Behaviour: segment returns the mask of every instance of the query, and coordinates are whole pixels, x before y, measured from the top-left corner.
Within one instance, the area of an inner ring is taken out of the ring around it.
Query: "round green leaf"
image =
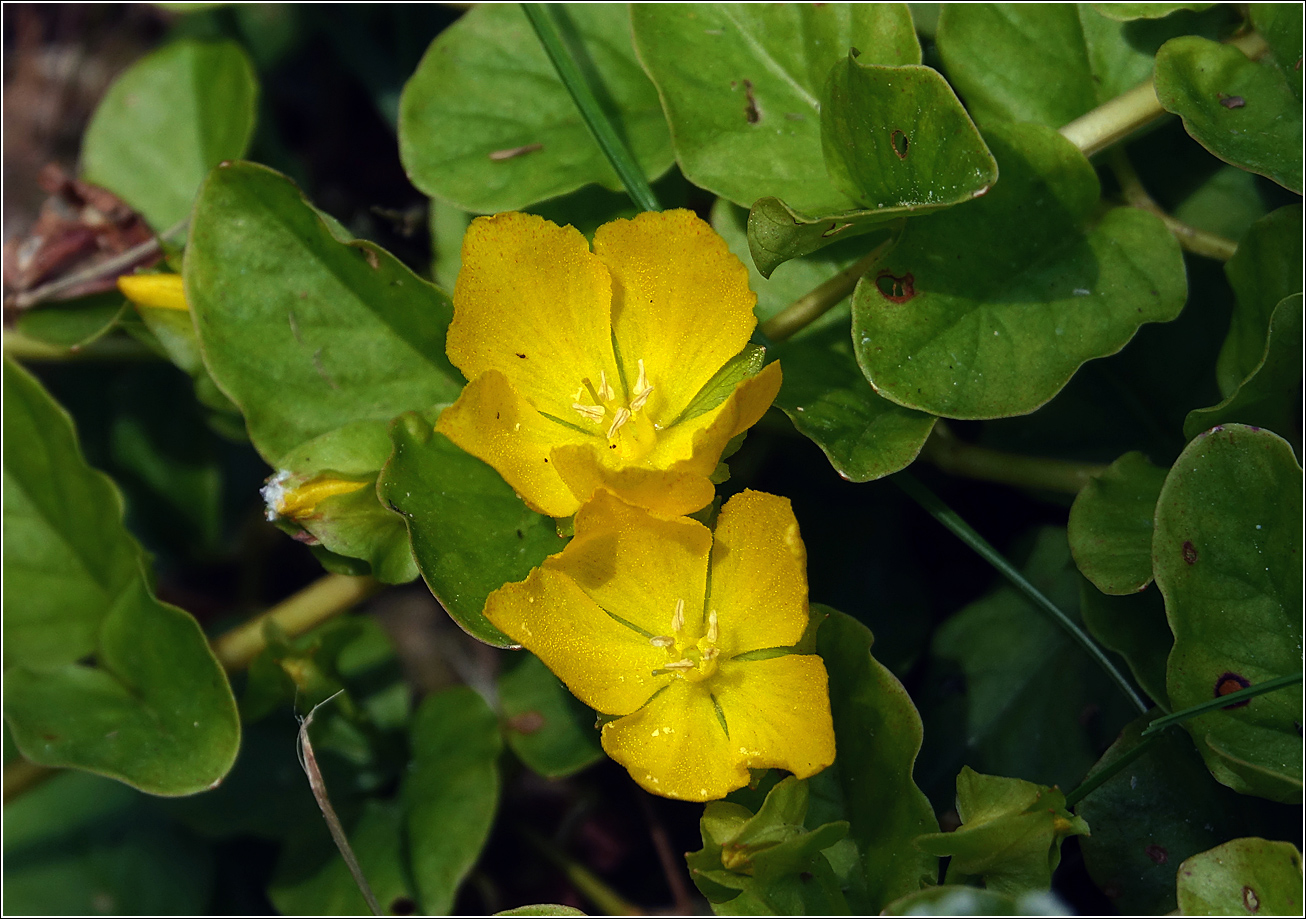
[[[919,64],[920,50],[906,4],[635,4],[631,16],[638,55],[659,91],[681,169],[691,182],[745,207],[764,196],[777,196],[802,211],[844,210],[852,203],[826,177],[821,144],[820,97],[831,68],[857,47],[863,62],[888,65]]]
[[[236,163],[217,168],[205,183],[196,206],[185,263],[186,295],[194,314],[205,361],[215,380],[243,411],[253,444],[271,464],[309,440],[357,420],[389,421],[406,410],[420,410],[455,399],[463,382],[445,356],[445,332],[453,311],[448,298],[385,251],[368,242],[342,242],[288,179],[259,165]]]
[[[499,647],[512,647],[512,642],[483,616],[486,596],[506,583],[522,580],[549,555],[561,551],[563,543],[552,520],[529,510],[492,468],[458,448],[443,435],[435,433],[430,423],[415,413],[402,416],[390,427],[395,452],[378,479],[377,493],[385,504],[405,518],[416,562],[430,590],[459,625],[477,639]]]
[[[1302,610],[1302,472],[1288,444],[1272,432],[1231,424],[1199,436],[1181,453],[1165,482],[1157,507],[1152,563],[1176,641],[1168,661],[1167,687],[1175,711],[1202,703],[1238,688],[1301,670]],[[1278,691],[1253,698],[1244,705],[1199,716],[1184,723],[1215,777],[1236,790],[1281,801],[1301,801],[1302,781],[1301,694]]]
[[[1289,3],[1251,3],[1248,10],[1252,24],[1270,46],[1274,58],[1279,67],[1285,74],[1298,99],[1302,98],[1303,76],[1301,65],[1303,56],[1303,10],[1301,4]]]
[[[412,876],[425,915],[449,914],[459,884],[475,863],[488,837],[498,803],[500,782],[497,762],[502,746],[497,717],[471,688],[458,687],[427,697],[414,715],[410,738],[414,759],[401,793],[406,807],[406,831]]]
[[[1119,458],[1080,490],[1071,509],[1068,524],[1068,537],[1072,554],[1081,572],[1103,593],[1114,595],[1132,594],[1144,589],[1153,580],[1151,554],[1154,512],[1167,471],[1151,464],[1142,453],[1132,452]]]
[[[1181,865],[1178,874],[1177,897],[1181,915],[1297,915],[1303,911],[1302,891],[1303,873],[1301,852],[1291,843],[1269,841],[1259,838],[1236,839],[1189,858]]]
[[[975,202],[909,222],[898,245],[858,285],[853,298],[853,340],[860,366],[877,393],[901,405],[945,417],[976,419],[1028,414],[1051,399],[1085,361],[1120,351],[1144,321],[1169,321],[1179,314],[1186,296],[1185,268],[1178,244],[1157,217],[1129,207],[1110,210],[1094,225],[1086,226],[1099,199],[1099,187],[1091,166],[1069,142],[1047,128],[1028,124],[996,126],[985,136],[998,161],[1002,178],[990,193]]]
[[[434,40],[405,89],[400,101],[399,139],[402,162],[412,182],[424,192],[465,211],[481,213],[515,210],[595,182],[619,190],[620,181],[586,126],[524,14],[516,4],[485,4],[472,9]],[[573,4],[554,8],[563,35],[606,113],[650,179],[660,176],[673,162],[671,142],[654,87],[639,67],[631,44],[629,13],[618,4]]]
[[[548,778],[558,778],[572,774],[604,758],[594,726],[595,714],[579,703],[536,656],[523,652],[520,662],[499,680],[500,705],[505,722],[505,737],[509,746],[518,757],[535,772]]]
[[[1178,10],[1202,11],[1217,5],[1209,2],[1148,2],[1146,3],[1094,3],[1092,8],[1102,15],[1114,20],[1123,21],[1163,18]]]
[[[20,312],[14,328],[22,334],[46,343],[75,352],[101,338],[116,326],[126,310],[124,299],[115,289],[66,301],[47,304]]]
[[[1240,243],[1233,257],[1226,263],[1225,272],[1237,298],[1228,333],[1216,363],[1217,379],[1223,396],[1231,396],[1263,360],[1272,313],[1283,299],[1303,289],[1302,247],[1303,243],[1303,209],[1300,204],[1278,209],[1255,223]]]
[[[936,882],[938,869],[936,857],[913,847],[912,840],[924,833],[937,832],[938,825],[928,800],[913,781],[913,770],[924,734],[919,714],[900,682],[870,654],[874,637],[862,623],[838,611],[816,606],[812,615],[829,614],[817,631],[817,648],[829,672],[832,711],[838,749],[834,770],[842,793],[843,813],[849,824],[849,836],[857,845],[864,882],[853,887],[864,895],[863,910],[867,915],[877,914],[889,902]]]
[[[1189,134],[1219,159],[1269,178],[1300,195],[1302,191],[1302,158],[1303,130],[1300,98],[1283,70],[1271,60],[1251,61],[1239,49],[1196,36],[1183,36],[1165,43],[1156,56],[1155,81],[1157,98],[1168,111],[1180,115]]]
[[[1018,898],[991,890],[960,884],[944,884],[931,887],[896,900],[884,910],[884,915],[899,916],[985,916],[1008,915],[1050,915],[1060,911],[1047,909],[1042,902],[1035,900],[1041,894],[1026,894]]]
[[[1296,293],[1279,302],[1271,317],[1264,353],[1259,363],[1235,391],[1219,405],[1192,411],[1184,422],[1184,434],[1189,440],[1202,431],[1219,424],[1235,422],[1267,428],[1298,441],[1301,428],[1301,402],[1299,397],[1303,371],[1302,341],[1303,337],[1303,294]]]
[[[1105,594],[1086,580],[1080,586],[1080,612],[1089,631],[1102,645],[1123,657],[1140,687],[1155,701],[1168,706],[1166,687],[1166,666],[1173,639],[1166,619],[1163,599],[1157,589],[1150,588],[1134,594],[1115,596]]]
[[[580,910],[569,906],[553,904],[533,904],[493,913],[497,916],[585,916],[586,914]]]
[[[252,65],[241,47],[228,41],[213,44],[184,39],[167,46],[138,62],[115,81],[97,108],[85,135],[82,152],[83,178],[113,191],[143,215],[157,233],[171,227],[189,215],[197,190],[210,169],[224,161],[245,155],[254,129],[258,86]]]

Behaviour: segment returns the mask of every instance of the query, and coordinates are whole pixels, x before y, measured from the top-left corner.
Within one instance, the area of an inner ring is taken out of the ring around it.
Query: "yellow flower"
[[[185,311],[189,308],[184,296],[183,279],[180,274],[141,274],[120,276],[117,281],[117,286],[126,298],[139,306]]]
[[[602,747],[647,790],[665,796],[697,801],[717,799],[749,782],[749,769],[779,767],[805,779],[834,762],[835,747],[825,666],[817,655],[784,652],[799,641],[808,624],[805,551],[788,499],[746,490],[729,501],[720,514],[715,534],[693,519],[659,519],[601,490],[575,517],[575,539],[521,582],[507,585],[489,596],[484,613],[498,628],[538,656],[586,705],[617,718],[602,727]]]
[[[273,521],[280,517],[298,521],[305,521],[314,515],[318,504],[327,498],[360,490],[370,483],[366,481],[340,479],[326,474],[308,477],[297,476],[287,471],[282,471],[267,480],[260,493],[264,500],[267,519]]]
[[[747,270],[710,226],[685,209],[608,222],[595,233],[593,253],[580,232],[531,215],[511,212],[474,220],[465,236],[447,343],[448,358],[471,380],[456,403],[442,413],[436,428],[462,448],[493,466],[534,510],[556,517],[569,517],[601,486],[661,516],[676,516],[702,509],[715,494],[710,478],[727,443],[757,421],[773,401],[781,382],[777,364],[740,383],[709,410],[695,415],[695,399],[722,368],[745,348],[756,322]]]

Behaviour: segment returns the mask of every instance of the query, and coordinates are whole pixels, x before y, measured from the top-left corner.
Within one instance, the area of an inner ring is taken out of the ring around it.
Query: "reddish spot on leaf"
[[[901,129],[895,129],[891,135],[891,144],[895,153],[900,160],[905,160],[908,154],[909,140],[906,134]]]
[[[1215,685],[1214,694],[1216,698],[1247,688],[1252,684],[1247,679],[1239,674],[1231,672],[1226,672],[1220,676]],[[1224,707],[1226,710],[1248,705],[1250,701],[1246,699],[1239,702],[1236,702]]]
[[[1189,565],[1194,564],[1197,559],[1198,553],[1191,541],[1185,541],[1182,549],[1184,561]]]
[[[1246,103],[1242,96],[1230,95],[1226,95],[1218,92],[1217,97],[1220,104],[1230,110],[1244,107]]]
[[[908,273],[901,277],[895,276],[886,271],[880,273],[876,279],[876,286],[885,298],[894,303],[899,304],[904,303],[912,299],[915,295],[913,274]]]
[[[1156,865],[1165,865],[1168,861],[1168,852],[1163,846],[1152,844],[1145,847],[1145,853]]]
[[[545,723],[545,718],[540,712],[533,710],[518,714],[508,719],[508,727],[512,730],[522,734],[533,734],[542,728]]]

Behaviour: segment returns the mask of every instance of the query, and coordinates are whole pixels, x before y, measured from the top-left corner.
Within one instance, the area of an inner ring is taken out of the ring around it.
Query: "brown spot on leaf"
[[[1145,848],[1145,853],[1156,865],[1165,865],[1168,861],[1168,851],[1163,847],[1152,843]]]
[[[503,149],[490,152],[487,157],[494,162],[504,161],[535,152],[543,149],[543,143],[534,143],[511,148]]]
[[[1217,97],[1220,104],[1227,109],[1235,109],[1244,107],[1246,103],[1243,97],[1234,95],[1228,95],[1221,93],[1217,93]]]
[[[379,260],[376,252],[368,248],[364,247],[361,250],[370,267],[375,270],[379,268]]]
[[[531,710],[514,716],[508,719],[507,724],[510,729],[521,734],[533,734],[542,728],[545,723],[545,718],[541,713],[535,710]]]
[[[899,129],[895,129],[891,135],[891,144],[895,154],[901,160],[905,160],[908,154],[909,140],[905,132]]]
[[[1197,559],[1198,554],[1196,549],[1191,541],[1184,541],[1182,549],[1183,558],[1187,565],[1193,565]]]
[[[743,83],[746,95],[745,115],[749,124],[757,124],[761,119],[761,113],[756,101],[753,91],[753,85],[751,80],[745,79]]]
[[[916,294],[914,287],[914,277],[911,273],[907,273],[900,277],[893,275],[889,272],[883,271],[876,277],[876,285],[883,296],[891,302],[898,304],[904,303],[912,299]]]
[[[1214,694],[1216,698],[1233,693],[1251,686],[1250,681],[1241,675],[1233,672],[1224,672],[1215,683]],[[1249,698],[1223,707],[1227,710],[1242,707],[1249,704]]]

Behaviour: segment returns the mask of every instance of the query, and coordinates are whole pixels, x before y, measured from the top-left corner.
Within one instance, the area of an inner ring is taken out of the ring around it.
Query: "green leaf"
[[[1249,5],[1248,10],[1252,24],[1270,46],[1275,61],[1286,76],[1298,99],[1302,98],[1303,74],[1300,66],[1303,56],[1303,10],[1299,4],[1258,3]]]
[[[127,308],[123,296],[115,290],[111,290],[66,301],[47,304],[21,312],[14,326],[15,330],[22,334],[54,346],[75,351],[96,341],[115,327]]]
[[[830,69],[856,47],[866,63],[889,65],[919,64],[920,50],[906,4],[833,4],[820,5],[684,4],[633,5],[631,19],[639,58],[657,87],[670,127],[678,163],[689,181],[739,205],[748,206],[760,197],[775,196],[802,210],[847,209],[851,202],[826,178],[821,143],[820,99]]]
[[[341,242],[288,179],[261,166],[241,162],[216,169],[203,186],[196,207],[185,264],[187,298],[193,310],[205,362],[216,381],[244,413],[253,444],[271,464],[309,440],[354,421],[388,421],[407,410],[422,410],[457,397],[463,381],[445,357],[445,332],[453,312],[448,297],[378,247],[368,242]]]
[[[985,126],[998,121],[1033,122],[1058,129],[1099,105],[1137,86],[1152,76],[1153,56],[1166,39],[1196,31],[1215,36],[1227,17],[1221,10],[1201,16],[1183,13],[1156,21],[1120,22],[1102,15],[1087,4],[945,4],[939,21],[937,44],[948,75],[975,120]]]
[[[1303,209],[1299,204],[1276,210],[1254,224],[1224,269],[1237,298],[1228,335],[1221,349],[1216,365],[1217,379],[1222,394],[1227,397],[1232,395],[1261,362],[1265,354],[1268,332],[1273,312],[1283,299],[1303,290],[1303,272],[1301,254],[1303,239]]]
[[[202,791],[225,776],[237,752],[240,728],[230,688],[197,623],[185,612],[155,599],[145,581],[139,548],[122,524],[122,500],[107,478],[89,467],[81,456],[70,419],[33,378],[7,360],[4,373],[5,481],[5,715],[22,754],[42,765],[75,767],[116,778],[152,794],[177,795]]]
[[[1303,873],[1301,852],[1291,843],[1270,841],[1258,838],[1236,839],[1189,858],[1179,867],[1177,897],[1181,915],[1293,915],[1303,912],[1302,885]]]
[[[957,777],[957,811],[963,824],[951,833],[933,833],[918,838],[915,844],[923,850],[940,857],[951,856],[947,879],[971,877],[983,878],[986,889],[1014,895],[1030,891],[1047,890],[1060,859],[1061,840],[1070,835],[1088,835],[1089,828],[1082,818],[1072,815],[1065,807],[1065,797],[1059,790],[1012,778],[980,774],[965,766]]]
[[[852,901],[855,913],[876,914],[893,900],[936,882],[938,874],[937,858],[914,847],[912,841],[923,833],[937,832],[938,824],[928,800],[913,781],[913,770],[924,734],[919,714],[902,685],[870,652],[874,638],[865,626],[840,611],[828,610],[828,617],[817,632],[818,650],[828,669],[838,755],[831,769],[837,778],[845,816],[858,851],[861,882],[853,887],[865,899]],[[816,605],[812,613],[817,616],[825,609]]]
[[[1012,775],[1069,789],[1084,775],[1132,710],[1107,678],[1078,645],[1012,587],[1004,585],[950,617],[935,633],[933,647],[935,656],[959,662],[965,676],[967,692],[966,760],[988,772]],[[1080,578],[1073,567],[1063,531],[1049,528],[1037,531],[1034,547],[1021,572],[1047,597],[1072,618],[1076,615]]]
[[[907,467],[914,461],[937,421],[936,417],[891,403],[874,392],[860,371],[848,345],[846,329],[834,329],[786,345],[779,351],[785,380],[775,403],[790,419],[798,431],[818,444],[838,473],[849,481],[862,482],[878,479]]]
[[[596,182],[620,190],[620,181],[588,130],[524,15],[514,3],[473,8],[435,39],[405,87],[400,103],[399,137],[401,157],[408,175],[420,190],[465,211],[485,213],[519,209]],[[673,163],[671,142],[654,87],[639,67],[631,42],[629,14],[623,5],[571,5],[558,9],[560,29],[606,113],[650,179],[662,175]]]
[[[1211,153],[1225,162],[1267,177],[1300,195],[1302,191],[1302,166],[1300,154],[1303,140],[1299,74],[1292,85],[1285,71],[1272,60],[1251,61],[1239,49],[1196,36],[1183,36],[1167,42],[1156,55],[1155,84],[1157,97],[1165,109],[1180,116],[1188,133]]]
[[[604,758],[594,727],[594,713],[577,702],[537,657],[524,652],[519,663],[499,680],[499,695],[502,714],[505,720],[505,737],[510,748],[532,770],[548,778],[566,777]]]
[[[187,216],[204,176],[221,161],[240,158],[247,152],[254,129],[258,86],[252,65],[241,47],[232,42],[212,43],[184,40],[168,45],[136,63],[114,82],[95,111],[82,144],[83,179],[110,189],[141,213],[156,232],[167,230]]]
[[[472,689],[457,686],[426,698],[415,714],[410,736],[415,757],[402,792],[407,809],[407,832],[412,874],[424,914],[439,915],[449,913],[459,884],[478,858],[488,836],[497,805],[500,783],[497,762],[502,743],[496,716]]]
[[[1080,586],[1080,612],[1089,631],[1102,645],[1124,658],[1140,687],[1156,702],[1168,707],[1166,688],[1166,666],[1173,639],[1165,615],[1164,603],[1159,590],[1150,588],[1131,595],[1115,596],[1106,595],[1086,580]]]
[[[361,815],[348,832],[348,838],[362,872],[383,910],[400,898],[411,901],[412,891],[404,869],[402,832],[406,813],[398,802],[371,799],[365,802]],[[268,890],[268,897],[281,913],[289,915],[364,915],[368,913],[367,903],[344,861],[334,850],[312,871],[301,871],[293,861],[284,861]]]
[[[493,913],[497,916],[586,916],[584,912],[573,907],[554,904],[533,904]]]
[[[472,636],[498,647],[509,647],[513,643],[483,616],[486,596],[506,583],[522,580],[549,555],[561,551],[564,543],[551,519],[530,510],[491,467],[461,450],[419,415],[410,414],[397,419],[390,429],[395,451],[379,478],[377,490],[382,502],[405,518],[417,566],[431,591],[460,626]]]
[[[1068,913],[1068,909],[1052,894],[1039,892],[1027,893],[1017,897],[991,890],[958,884],[946,884],[928,888],[901,898],[885,908],[884,915],[935,916],[1053,915]]]
[[[1105,17],[1119,21],[1128,21],[1138,19],[1151,19],[1162,18],[1180,10],[1203,11],[1217,5],[1209,2],[1196,2],[1116,3],[1092,3],[1093,9]]]
[[[163,819],[154,803],[116,782],[81,772],[66,772],[53,777],[4,805],[4,895],[6,912],[29,915],[170,914],[177,912],[199,916],[207,909],[213,886],[213,865],[208,850],[191,835]]]
[[[1210,177],[1202,182],[1172,209],[1172,215],[1180,221],[1196,228],[1237,240],[1241,240],[1254,223],[1267,214],[1268,208],[1263,200],[1258,183],[1264,182],[1259,177],[1233,166],[1221,165]]]
[[[1237,422],[1270,429],[1296,442],[1300,451],[1301,415],[1300,391],[1303,372],[1301,341],[1303,336],[1303,295],[1298,293],[1281,300],[1271,316],[1264,353],[1260,361],[1236,390],[1219,405],[1192,411],[1184,422],[1184,435],[1189,439],[1218,424]]]
[[[1150,749],[1087,796],[1075,808],[1094,830],[1079,842],[1089,874],[1122,915],[1162,915],[1176,910],[1175,881],[1176,865],[1191,856],[1232,837],[1245,834],[1263,820],[1254,802],[1213,782],[1187,735],[1173,730],[1150,739]],[[1142,739],[1140,733],[1160,712],[1153,710],[1131,723],[1098,763],[1088,777],[1135,749]]]
[[[1072,554],[1081,572],[1104,594],[1127,595],[1143,590],[1153,579],[1151,553],[1154,514],[1157,500],[1167,472],[1150,463],[1142,453],[1130,452],[1121,457],[1081,489],[1069,513],[1068,538]]]
[[[1002,180],[981,200],[909,222],[898,245],[858,285],[853,298],[853,339],[860,365],[877,392],[900,405],[947,417],[974,419],[1026,414],[1050,400],[1085,361],[1120,351],[1142,323],[1175,319],[1186,298],[1185,272],[1179,245],[1156,217],[1133,208],[1109,209],[1095,225],[1086,226],[1099,200],[1099,186],[1091,166],[1070,143],[1049,129],[1026,124],[996,126],[985,135],[1000,165]]]
[[[1153,563],[1175,641],[1168,663],[1167,685],[1173,709],[1180,710],[1256,682],[1301,670],[1302,472],[1288,444],[1271,432],[1231,424],[1199,436],[1180,455],[1166,480],[1157,508]],[[1300,693],[1278,692],[1256,697],[1243,706],[1199,716],[1184,723],[1216,779],[1238,791],[1281,801],[1301,801],[1302,705]]]

